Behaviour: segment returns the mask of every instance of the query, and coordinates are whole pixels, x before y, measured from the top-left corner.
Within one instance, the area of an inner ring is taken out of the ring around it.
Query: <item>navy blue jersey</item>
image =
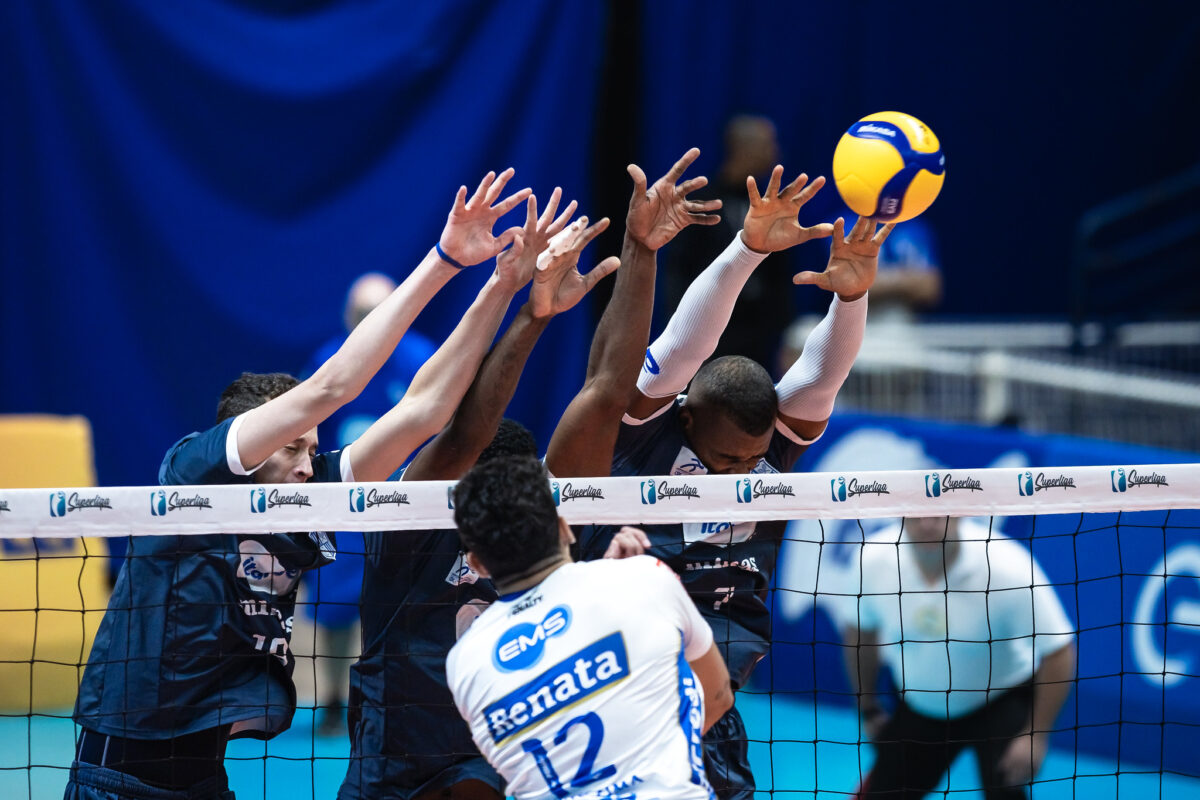
[[[361,608],[363,654],[351,669],[350,714],[352,749],[349,769],[338,799],[407,797],[444,772],[470,759],[481,759],[468,728],[457,711],[446,681],[445,660],[461,632],[497,597],[493,587],[465,564],[456,530],[438,530],[365,533],[366,559]],[[497,787],[503,783],[485,764],[481,764]],[[457,780],[453,774],[444,775],[446,786]]]
[[[703,523],[679,523],[642,526],[653,545],[648,552],[671,566],[681,577],[687,591],[712,628],[735,685],[744,686],[758,660],[766,654],[770,640],[770,622],[767,595],[786,521],[732,523],[717,519]],[[686,476],[706,474],[707,470],[687,444],[680,413],[683,396],[651,418],[636,424],[623,421],[615,449],[612,476],[679,476],[644,488],[644,492],[654,492],[656,502],[687,504],[689,492]],[[750,475],[752,493],[774,483],[772,474],[789,471],[805,447],[776,429],[767,453]],[[601,558],[619,526],[594,526],[581,531],[581,557],[586,560]]]
[[[231,724],[233,737],[269,738],[289,727],[296,703],[290,637],[299,573],[334,560],[334,545],[326,533],[306,533],[246,535],[225,534],[134,537],[93,644],[76,703],[75,722],[98,732],[129,738],[162,739]],[[231,469],[226,450],[234,420],[227,420],[207,431],[186,436],[168,451],[158,473],[160,485],[229,484],[250,483],[252,478]],[[313,461],[313,481],[340,481],[341,452],[318,455]],[[194,497],[164,496],[164,508],[179,514],[204,513],[205,500],[200,492]]]

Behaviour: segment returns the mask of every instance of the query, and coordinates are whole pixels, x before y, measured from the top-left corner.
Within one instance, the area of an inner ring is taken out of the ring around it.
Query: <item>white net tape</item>
[[[569,523],[638,524],[709,521],[719,518],[734,522],[762,520],[1099,513],[1161,509],[1200,508],[1200,464],[905,471],[557,479],[550,483],[561,514]],[[378,483],[72,488],[0,490],[0,537],[124,536],[130,534],[175,534],[248,533],[309,529],[372,531],[453,528],[452,481]]]

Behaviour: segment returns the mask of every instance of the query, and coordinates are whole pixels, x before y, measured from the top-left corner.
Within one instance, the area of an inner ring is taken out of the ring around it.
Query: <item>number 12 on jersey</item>
[[[615,764],[593,770],[594,764],[604,738],[604,728],[600,717],[594,712],[589,712],[566,722],[559,730],[552,741],[555,746],[564,744],[572,728],[576,726],[585,726],[589,738],[577,771],[569,784],[571,788],[578,789],[593,783],[613,777],[617,772]],[[531,737],[522,743],[523,750],[532,755],[552,794],[558,798],[565,798],[571,793],[563,783],[551,760],[544,744],[540,739]]]

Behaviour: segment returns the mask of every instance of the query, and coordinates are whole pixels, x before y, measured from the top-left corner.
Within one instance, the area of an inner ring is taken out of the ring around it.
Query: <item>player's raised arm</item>
[[[626,230],[622,251],[622,266],[611,297],[593,337],[584,386],[568,406],[554,432],[545,458],[550,473],[560,476],[602,476],[610,474],[613,451],[622,416],[628,411],[648,340],[653,306],[657,251],[691,224],[713,225],[720,219],[710,212],[720,209],[720,200],[702,201],[689,200],[687,195],[707,185],[707,178],[701,176],[678,183],[686,170],[701,153],[695,147],[683,155],[668,173],[648,188],[645,173],[635,164],[627,168],[635,184],[626,219]]]
[[[798,211],[825,183],[821,176],[810,183],[804,173],[781,191],[783,166],[775,166],[766,190],[761,196],[752,176],[747,179],[750,208],[746,216],[743,229],[729,246],[689,286],[665,330],[646,352],[645,363],[637,382],[638,391],[628,411],[631,417],[644,419],[672,401],[677,394],[685,389],[697,370],[714,351],[729,320],[738,296],[750,275],[769,253],[783,250],[812,239],[831,235],[833,228],[828,223],[806,228],[797,222]]]
[[[545,247],[550,236],[565,224],[569,214],[554,218],[561,192],[556,190],[544,214],[539,218],[535,196],[528,199],[525,226],[516,230],[512,247],[497,258],[496,270],[447,340],[419,371],[401,401],[345,450],[355,479],[363,481],[383,480],[390,476],[418,446],[442,429],[451,418],[475,376],[513,296],[532,279],[539,251]]]
[[[523,306],[499,341],[483,362],[449,425],[417,455],[405,472],[405,480],[455,479],[462,476],[476,461],[495,435],[532,349],[552,317],[571,308],[600,280],[619,266],[617,258],[608,258],[585,275],[581,275],[576,268],[580,253],[593,238],[608,227],[607,217],[588,228],[586,216],[557,233],[575,208],[573,204],[546,232],[554,237],[538,259],[528,302]]]
[[[824,273],[802,272],[795,276],[794,283],[816,285],[835,294],[827,315],[808,335],[801,356],[789,369],[777,385],[780,418],[801,441],[811,442],[824,431],[838,391],[849,373],[863,340],[867,311],[867,292],[876,279],[879,248],[895,225],[889,224],[878,228],[869,218],[860,218],[847,236],[844,232],[844,219],[838,218],[834,225],[835,230],[828,264]]]
[[[358,395],[386,361],[421,309],[462,268],[492,259],[512,242],[520,228],[506,230],[497,238],[492,231],[497,220],[531,194],[530,189],[521,190],[497,202],[513,172],[511,168],[498,176],[489,172],[468,201],[466,186],[460,188],[440,239],[403,283],[353,330],[339,350],[309,378],[286,393],[244,414],[237,433],[237,449],[243,469],[252,470],[279,448],[301,436]]]

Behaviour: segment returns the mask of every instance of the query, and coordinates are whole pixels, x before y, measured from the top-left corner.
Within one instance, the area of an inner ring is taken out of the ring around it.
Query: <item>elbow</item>
[[[732,689],[729,684],[725,684],[714,698],[715,716],[718,719],[726,714],[734,706],[734,695]]]

